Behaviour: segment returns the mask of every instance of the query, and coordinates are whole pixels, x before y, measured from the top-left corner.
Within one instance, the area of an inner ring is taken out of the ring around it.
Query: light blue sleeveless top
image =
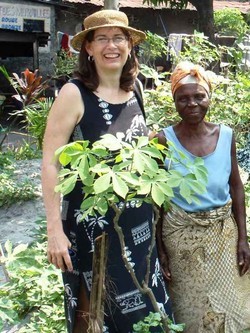
[[[174,189],[175,196],[171,201],[186,211],[191,212],[206,211],[223,206],[230,200],[229,185],[229,179],[231,172],[231,155],[232,133],[232,129],[222,124],[220,126],[220,131],[218,141],[215,150],[211,154],[202,157],[204,164],[208,171],[208,182],[206,186],[207,190],[206,192],[200,195],[197,194],[200,204],[193,202],[190,204],[180,195],[178,189]],[[167,140],[173,142],[177,150],[181,150],[192,162],[197,157],[188,151],[183,147],[175,134],[172,126],[162,129]],[[179,163],[171,163],[171,169],[175,169],[185,175],[189,172]],[[166,159],[165,165],[168,167],[168,162]],[[175,157],[179,154],[173,152]],[[175,148],[169,147],[173,150]]]

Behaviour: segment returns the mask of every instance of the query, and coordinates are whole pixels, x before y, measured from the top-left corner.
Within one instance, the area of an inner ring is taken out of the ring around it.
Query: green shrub
[[[10,153],[0,153],[0,207],[5,206],[9,206],[14,203],[22,201],[26,201],[35,198],[36,196],[32,182],[28,178],[24,180],[19,180],[15,177],[14,170],[15,172],[14,165],[15,161]]]
[[[0,288],[0,331],[7,324],[12,324],[20,323],[29,313],[29,320],[18,332],[29,333],[33,332],[50,333],[65,333],[65,322],[63,302],[63,287],[60,270],[57,270],[54,266],[49,264],[47,260],[46,251],[47,245],[45,233],[45,220],[37,220],[38,226],[35,242],[29,246],[23,244],[19,245],[14,248],[10,242],[6,242],[5,247],[6,256],[1,259],[5,262],[10,281]]]
[[[235,36],[236,38],[240,38],[245,35],[247,31],[249,28],[242,14],[239,9],[227,8],[223,8],[225,9],[215,11],[214,14],[214,19],[215,29],[219,35]]]

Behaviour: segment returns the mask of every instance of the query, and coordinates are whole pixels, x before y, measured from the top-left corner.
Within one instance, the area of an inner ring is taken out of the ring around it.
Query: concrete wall
[[[18,8],[20,9],[22,4],[30,8],[35,8],[50,7],[50,18],[46,20],[48,24],[45,31],[50,33],[50,38],[47,46],[43,47],[39,47],[39,69],[41,74],[44,78],[48,75],[51,75],[53,71],[52,60],[53,56],[56,51],[55,46],[56,41],[55,38],[56,34],[55,29],[55,10],[54,6],[52,6],[46,3],[46,4],[35,2],[18,0]],[[0,57],[0,64],[5,66],[9,73],[15,72],[19,75],[22,71],[28,68],[34,72],[33,63],[33,57],[9,57],[4,59]],[[16,6],[16,1],[10,0],[2,0],[0,5],[4,3],[11,4],[15,4]]]

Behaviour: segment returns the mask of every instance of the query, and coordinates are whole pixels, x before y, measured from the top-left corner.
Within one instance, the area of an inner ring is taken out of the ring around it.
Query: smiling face
[[[110,27],[112,28],[100,28],[95,30],[94,34],[93,41],[87,42],[86,46],[86,50],[90,56],[94,57],[95,64],[97,71],[115,70],[115,71],[119,70],[121,72],[123,67],[128,59],[129,54],[131,50],[131,44],[128,38],[120,28]]]
[[[204,118],[207,112],[210,102],[210,100],[207,91],[201,86],[197,84],[185,84],[178,88],[175,93],[174,98],[176,109],[183,121],[190,123],[197,123],[201,122]]]

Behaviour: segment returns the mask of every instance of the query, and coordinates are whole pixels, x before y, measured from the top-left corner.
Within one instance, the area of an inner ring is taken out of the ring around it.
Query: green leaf
[[[189,185],[190,187],[195,193],[200,194],[205,193],[206,191],[206,186],[199,181],[192,181],[194,182],[190,182]]]
[[[163,192],[159,189],[158,184],[153,184],[152,187],[152,192],[151,190],[152,198],[157,205],[160,206],[163,204],[164,200],[164,196]]]
[[[94,196],[90,196],[86,198],[85,197],[81,204],[81,210],[86,210],[93,206],[95,202],[95,200]]]
[[[111,179],[111,177],[110,173],[106,173],[108,174],[105,174],[96,179],[96,181],[94,183],[94,192],[97,194],[101,193],[105,191],[109,188]]]
[[[196,178],[201,180],[205,183],[207,183],[208,179],[208,173],[206,168],[201,166],[199,168],[194,170],[194,175],[195,173]]]
[[[204,166],[204,160],[200,157],[196,157],[194,160],[194,164],[196,167],[200,166]]]
[[[162,156],[161,152],[157,149],[153,147],[149,147],[147,146],[145,147],[140,150],[144,153],[145,153],[153,158],[162,160]],[[164,145],[163,147],[165,148]]]
[[[124,172],[119,172],[117,173],[120,177],[121,178],[126,182],[131,185],[135,186],[139,186],[139,180],[138,176],[129,172],[123,171]]]
[[[98,199],[97,203],[98,213],[99,211],[100,215],[105,216],[105,214],[106,214],[109,207],[108,203],[105,197],[103,195],[102,197]]]
[[[156,173],[158,171],[159,167],[157,162],[153,159],[146,155],[142,153],[141,152],[140,156],[144,163],[144,165],[146,165],[149,170],[149,172],[152,171],[150,172]]]
[[[148,183],[147,181],[143,181],[140,185],[139,189],[137,191],[138,194],[141,195],[148,195],[151,191],[151,187],[152,183],[149,179]]]
[[[145,168],[145,166],[140,154],[139,151],[136,151],[133,157],[133,165],[134,169],[138,171],[141,175],[144,172]]]
[[[120,150],[122,147],[121,141],[117,139],[114,135],[110,134],[106,134],[101,137],[103,139],[97,140],[99,141],[93,144],[96,145],[102,145],[107,148],[111,151],[113,151]]]
[[[58,178],[61,179],[62,179],[71,174],[72,172],[72,170],[67,168],[64,168],[60,170],[58,174]]]
[[[90,171],[94,173],[109,173],[111,170],[111,168],[106,164],[102,162],[98,163],[92,167],[91,166],[91,170]]]
[[[157,185],[162,192],[168,197],[173,197],[174,195],[171,185],[170,187],[168,183],[166,183],[158,182]]]
[[[69,193],[74,189],[75,185],[76,182],[78,177],[77,173],[74,173],[70,176],[69,176],[61,181],[55,188],[55,192],[59,192],[65,195]]]
[[[72,158],[64,151],[59,155],[59,161],[62,166],[65,166],[71,162]]]
[[[16,246],[13,251],[12,255],[15,256],[20,253],[26,250],[28,246],[28,244],[20,244]]]
[[[5,248],[8,256],[11,255],[13,248],[13,244],[9,241],[11,240],[7,240],[4,245]]]
[[[83,181],[83,184],[87,186],[88,187],[92,187],[94,180],[94,176],[92,174],[88,175]]]
[[[176,324],[170,323],[168,326],[168,328],[174,331],[175,332],[183,332],[185,327],[185,324]]]
[[[114,191],[120,196],[125,199],[127,194],[129,190],[129,189],[125,182],[117,175],[113,173],[112,176],[112,182]]]
[[[79,167],[78,169],[80,178],[84,183],[84,180],[88,177],[89,173],[89,169],[88,160],[86,155],[83,155],[81,159],[81,162],[79,163]]]
[[[192,201],[190,198],[191,192],[190,187],[184,182],[183,181],[180,185],[180,192],[181,196],[185,198],[186,199],[188,203],[191,203]]]
[[[141,148],[147,145],[149,141],[148,136],[142,136],[138,138],[137,147],[137,148]]]

